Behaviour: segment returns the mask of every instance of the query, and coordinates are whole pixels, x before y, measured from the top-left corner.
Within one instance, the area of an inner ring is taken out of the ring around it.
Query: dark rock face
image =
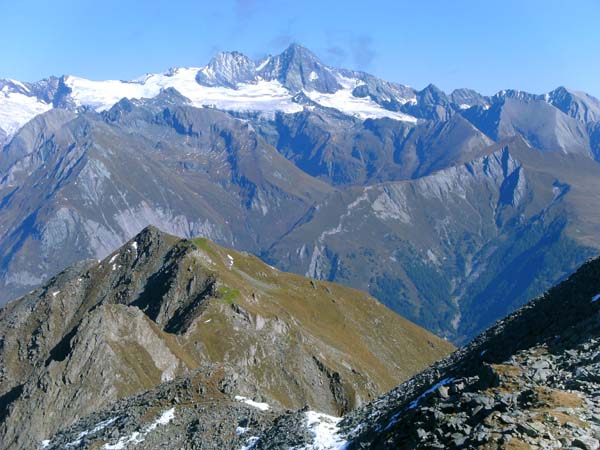
[[[600,101],[597,99],[583,92],[578,92],[567,89],[564,87],[559,87],[548,94],[548,102],[568,115],[583,122],[596,122],[600,121]]]
[[[446,121],[452,116],[453,112],[450,101],[446,94],[434,85],[431,84],[421,91],[417,92],[416,96],[417,100],[416,104],[407,104],[404,109],[408,113],[421,118],[432,120]]]

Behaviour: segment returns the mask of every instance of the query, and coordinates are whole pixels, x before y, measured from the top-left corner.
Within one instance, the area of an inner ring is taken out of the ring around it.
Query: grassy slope
[[[218,291],[221,302],[238,304],[251,313],[267,319],[282,318],[285,322],[296,321],[300,330],[342,352],[343,356],[337,361],[326,361],[331,366],[340,365],[342,359],[363,373],[369,373],[379,385],[386,390],[395,385],[399,379],[405,379],[452,351],[453,346],[393,312],[364,292],[348,288],[332,283],[313,280],[293,274],[278,271],[254,256],[225,249],[205,239],[194,239],[194,243],[210,260],[211,269],[217,272],[223,284]],[[207,310],[202,316],[211,321],[197,331],[207,340],[214,331],[210,327],[219,327],[219,308],[214,307]],[[231,265],[229,255],[234,259]]]

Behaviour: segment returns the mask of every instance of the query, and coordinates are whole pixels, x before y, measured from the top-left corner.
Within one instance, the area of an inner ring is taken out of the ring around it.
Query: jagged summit
[[[584,92],[577,91],[570,89],[561,86],[547,94],[545,98],[548,102],[565,113],[581,121],[590,123],[600,121],[600,100]]]
[[[267,265],[254,256],[223,248],[205,239],[181,240],[150,225],[119,249],[100,261],[89,261],[60,274],[40,288],[0,310],[0,367],[0,395],[3,421],[0,432],[3,449],[30,448],[80,418],[101,410],[114,402],[172,382],[212,378],[225,402],[232,402],[237,395],[268,403],[273,410],[309,408],[338,416],[371,399],[449,352],[452,346],[390,311],[365,293],[281,272]],[[23,356],[21,348],[30,349]]]
[[[260,76],[266,79],[273,79],[277,80],[284,86],[294,92],[302,90],[307,90],[330,94],[334,93],[342,88],[334,72],[328,68],[308,49],[298,44],[291,44],[286,50],[279,55],[273,57],[269,57],[258,72]]]
[[[150,74],[132,81],[93,81],[75,76],[50,77],[35,83],[24,83],[14,80],[0,80],[0,132],[3,136],[0,145],[6,142],[31,118],[52,108],[107,110],[124,97],[131,99],[154,97],[163,89],[173,87],[197,107],[211,106],[229,111],[267,114],[300,112],[303,108],[292,100],[300,91],[308,93],[315,104],[327,108],[335,108],[347,115],[361,119],[384,117],[411,123],[421,120],[446,120],[455,112],[475,106],[488,107],[494,102],[502,102],[508,97],[528,102],[536,100],[547,102],[567,114],[585,123],[597,122],[600,117],[600,101],[587,94],[559,88],[545,95],[536,95],[514,90],[502,91],[490,98],[473,91],[458,90],[448,96],[431,85],[420,91],[401,84],[388,82],[363,72],[331,67],[324,63],[309,49],[294,42],[278,55],[268,56],[256,62],[238,51],[220,52],[204,67],[175,68],[161,74]]]
[[[238,83],[247,83],[255,81],[256,73],[256,63],[242,53],[235,52],[221,52],[216,55],[205,68],[201,69],[196,77],[198,83],[210,86],[225,86],[233,88],[237,87]]]

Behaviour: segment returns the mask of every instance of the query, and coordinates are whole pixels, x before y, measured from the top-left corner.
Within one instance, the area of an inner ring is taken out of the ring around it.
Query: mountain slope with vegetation
[[[5,449],[29,448],[82,417],[101,410],[114,402],[157,389],[165,383],[172,387],[183,384],[189,395],[209,402],[210,395],[247,398],[250,404],[267,402],[273,410],[298,409],[305,407],[337,416],[365,403],[450,352],[453,346],[395,314],[367,294],[334,284],[281,272],[248,254],[225,249],[205,239],[183,240],[149,227],[103,261],[86,261],[65,271],[40,288],[0,310],[0,368],[1,440]],[[207,391],[188,391],[195,380],[208,385]]]
[[[237,397],[217,387],[217,368],[182,382],[173,381],[141,395],[125,399],[62,430],[48,441],[48,448],[61,448],[66,445],[82,448],[109,448],[121,444],[141,449],[178,448],[294,449],[323,450],[444,448],[451,449],[480,448],[484,449],[573,448],[597,450],[600,446],[600,381],[598,374],[600,347],[600,258],[586,263],[571,277],[492,326],[470,343],[370,403],[357,407],[341,418],[305,409],[298,411],[281,411]],[[197,391],[209,393],[210,398],[198,398]]]

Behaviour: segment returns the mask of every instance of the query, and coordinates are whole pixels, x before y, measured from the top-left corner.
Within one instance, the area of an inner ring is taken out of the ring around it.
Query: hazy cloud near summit
[[[363,34],[357,35],[351,32],[329,32],[328,37],[329,46],[325,48],[323,56],[329,65],[340,66],[351,64],[355,68],[363,70],[368,70],[372,65],[378,53],[374,50],[373,38],[369,35]]]
[[[376,56],[376,51],[374,50],[371,36],[365,35],[361,35],[354,37],[351,43],[351,47],[353,62],[360,68],[366,69],[370,67]]]

